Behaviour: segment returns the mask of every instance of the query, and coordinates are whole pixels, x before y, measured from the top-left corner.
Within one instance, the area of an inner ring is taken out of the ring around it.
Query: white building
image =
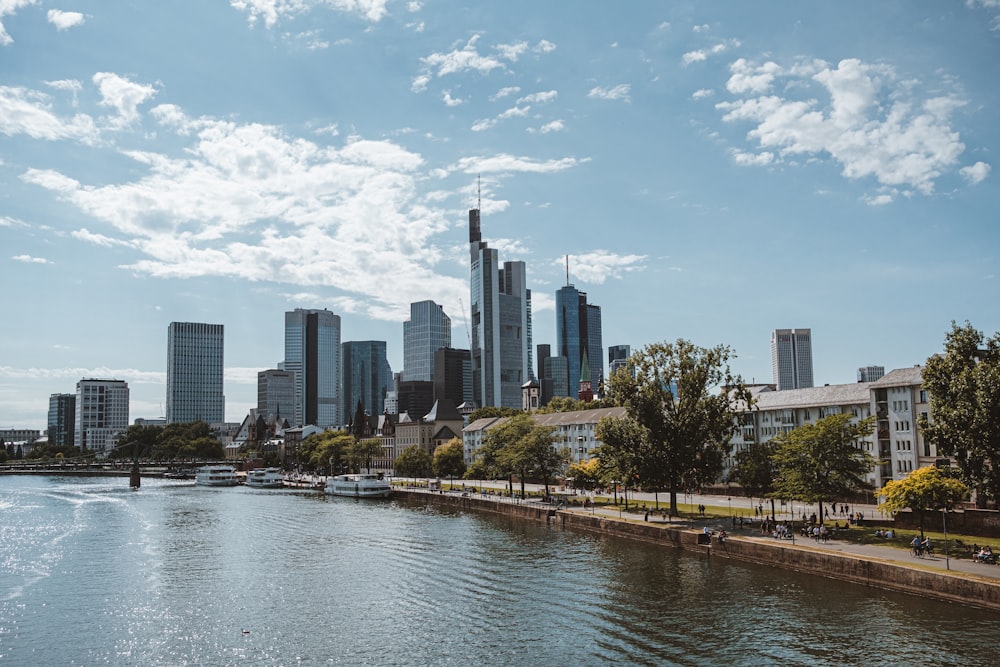
[[[577,411],[530,415],[537,424],[550,426],[556,434],[554,446],[558,448],[567,447],[570,451],[570,463],[579,463],[593,458],[597,447],[601,444],[595,435],[596,424],[604,417],[623,417],[628,413],[624,407],[611,407]],[[507,417],[479,419],[465,427],[462,432],[464,455],[467,463],[471,463],[475,458],[477,450],[482,446],[485,435],[492,428],[506,421]]]
[[[101,379],[83,379],[76,384],[76,419],[74,439],[74,446],[93,451],[99,456],[106,456],[115,447],[118,437],[127,430],[129,419],[129,389],[127,383],[119,380]]]

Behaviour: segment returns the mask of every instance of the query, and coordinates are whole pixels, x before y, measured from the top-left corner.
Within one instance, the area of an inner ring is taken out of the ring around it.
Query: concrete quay
[[[714,529],[731,530],[717,519],[704,522],[665,520],[657,512],[644,521],[644,515],[624,515],[616,509],[598,507],[580,508],[473,492],[442,492],[399,486],[393,488],[395,497],[414,503],[432,503],[475,511],[483,511],[554,524],[561,527],[598,532],[678,548],[708,558],[721,558],[786,569],[887,590],[892,590],[985,609],[1000,610],[1000,566],[976,563],[967,559],[947,558],[943,553],[917,558],[908,551],[888,546],[854,544],[834,539],[824,542],[796,536],[794,540],[779,540],[760,534],[756,527],[737,528],[721,542],[716,534],[706,539],[703,523]]]

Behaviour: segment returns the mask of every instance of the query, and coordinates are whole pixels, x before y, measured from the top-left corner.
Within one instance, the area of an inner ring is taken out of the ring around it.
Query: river
[[[762,567],[707,559],[668,548],[499,517],[389,501],[333,498],[312,492],[195,487],[193,483],[148,479],[134,492],[124,478],[0,476],[0,665],[527,665],[605,666],[610,665],[994,665],[1000,657],[995,618],[980,610]]]

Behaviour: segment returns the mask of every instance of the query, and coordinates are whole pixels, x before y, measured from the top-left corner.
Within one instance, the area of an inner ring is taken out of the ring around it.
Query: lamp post
[[[946,566],[946,570],[950,570],[949,545],[947,535],[947,526],[946,519],[948,508],[948,504],[946,501],[944,508],[942,512],[942,516],[944,537],[945,546]]]

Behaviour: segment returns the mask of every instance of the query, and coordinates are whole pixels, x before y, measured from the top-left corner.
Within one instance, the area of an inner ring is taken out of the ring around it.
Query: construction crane
[[[462,314],[463,321],[467,333],[467,337],[469,345],[470,355],[472,351],[472,346],[471,335],[467,319],[463,300],[459,297],[460,306]]]

